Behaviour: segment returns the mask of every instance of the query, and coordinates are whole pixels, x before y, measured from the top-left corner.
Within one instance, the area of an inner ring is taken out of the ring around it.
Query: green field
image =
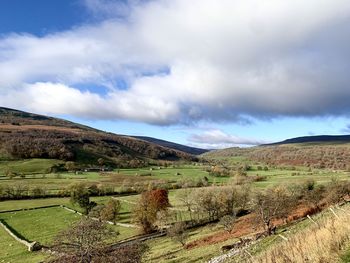
[[[68,228],[73,223],[81,219],[80,215],[68,211],[60,207],[55,207],[32,210],[25,210],[17,212],[0,213],[0,219],[3,220],[23,238],[30,242],[37,241],[46,246],[49,246],[53,241],[56,235],[63,230]],[[26,247],[15,240],[1,228],[0,247],[0,262],[37,262],[36,260],[42,259],[44,255],[40,253],[27,252]],[[115,226],[109,225],[118,234],[109,242],[116,242],[120,240],[126,239],[139,234],[139,229],[135,228],[119,226]],[[2,261],[1,260],[6,259],[17,260],[15,261]],[[29,255],[28,261],[24,259]],[[56,200],[50,200],[54,202]]]
[[[59,162],[55,160],[34,159],[29,161],[12,161],[0,162],[0,187],[3,186],[9,186],[16,187],[20,185],[30,190],[37,187],[44,189],[48,193],[57,193],[75,183],[85,183],[89,185],[96,184],[112,188],[117,191],[124,187],[130,187],[145,186],[149,184],[174,186],[179,184],[184,185],[189,181],[196,182],[206,177],[208,180],[209,184],[221,184],[230,181],[232,177],[215,177],[210,175],[206,170],[207,166],[197,165],[193,165],[162,167],[156,167],[136,169],[120,169],[113,172],[102,173],[94,172],[85,172],[78,174],[65,172],[57,174],[47,174],[45,171],[47,167]],[[310,171],[302,167],[291,169],[271,168],[267,171],[257,169],[257,165],[253,165],[251,170],[247,171],[247,176],[264,176],[265,180],[253,183],[258,187],[266,187],[274,184],[293,183],[298,183],[311,178],[320,183],[329,182],[334,176],[341,180],[350,178],[349,173],[344,171],[320,170],[315,169]],[[18,173],[26,173],[25,178],[16,177],[11,179],[1,174],[5,174],[6,167],[12,167]],[[232,157],[228,163],[234,164],[247,162],[240,157]],[[31,171],[36,171],[36,174],[27,174]]]
[[[147,242],[150,248],[145,257],[143,262],[165,262],[172,262],[176,263],[189,262],[206,262],[207,260],[220,253],[220,250],[223,245],[231,244],[237,241],[236,239],[231,239],[226,241],[211,245],[205,245],[197,247],[190,249],[183,249],[182,245],[174,241],[168,237],[162,237],[152,241]],[[218,233],[222,232],[222,229],[215,224],[214,224],[194,229],[189,231],[189,236],[188,243],[195,240]]]
[[[44,171],[50,160],[35,159],[31,161],[0,162],[0,170],[11,165],[19,172],[27,173],[25,178],[16,177],[12,179],[0,175],[0,187],[6,185],[22,185],[31,188],[38,186],[50,192],[54,192],[65,188],[74,183],[84,182],[88,185],[93,184],[110,186],[117,190],[124,186],[149,185],[171,185],[190,180],[195,181],[207,177],[210,184],[218,185],[235,182],[235,178],[229,177],[213,177],[206,171],[206,166],[197,165],[173,166],[165,168],[155,167],[139,169],[122,169],[106,173],[88,172],[79,174],[71,173],[50,174],[42,173],[29,175],[30,171]],[[26,210],[15,212],[0,213],[0,218],[25,238],[30,241],[38,241],[45,245],[50,245],[57,233],[82,217],[59,207],[33,210]],[[257,168],[255,163],[247,173],[246,179],[253,179],[253,187],[264,188],[278,184],[301,183],[312,178],[318,183],[326,183],[336,178],[340,180],[350,180],[349,173],[344,171],[320,170],[311,170],[302,167],[290,168],[270,168],[266,171]],[[166,237],[146,241],[150,248],[145,257],[144,262],[203,262],[220,253],[220,249],[223,245],[234,243],[235,238],[212,245],[205,245],[190,249],[182,249],[181,245]],[[28,253],[23,245],[17,243],[6,233],[0,232],[0,262],[37,262],[45,256],[39,253]],[[81,210],[70,203],[69,198],[44,198],[40,199],[0,201],[0,212],[9,210],[24,209],[53,205],[65,205],[76,210]],[[122,205],[118,221],[120,223],[133,224],[132,216],[133,208],[140,198],[140,194],[115,197],[120,200]],[[189,215],[178,197],[181,192],[188,190],[183,189],[169,190],[169,200],[171,204],[171,209],[174,214],[181,214],[182,220],[187,220]],[[214,224],[190,230],[189,242],[221,232],[221,228]],[[119,233],[113,242],[131,237],[140,233],[138,228],[118,226],[110,226]],[[99,204],[106,203],[112,196],[91,197],[91,200]],[[231,164],[247,161],[239,157],[233,157]],[[270,245],[273,240],[266,239],[258,250]],[[254,181],[257,176],[263,177],[262,181]],[[56,160],[51,160],[53,164]],[[348,254],[344,254],[345,259]]]
[[[80,216],[59,207],[55,207],[53,208],[49,208],[32,210],[16,212],[4,213],[0,214],[0,218],[4,220],[10,227],[14,229],[28,241],[37,241],[44,245],[49,245],[52,243],[53,239],[61,230],[65,229],[75,222],[80,219]]]
[[[18,242],[9,235],[4,229],[0,227],[0,262],[3,263],[16,263],[20,262],[31,263],[37,263],[44,259],[45,257],[44,253],[38,252],[28,252],[26,247]]]
[[[36,173],[47,173],[49,168],[57,164],[59,164],[63,162],[58,160],[52,159],[29,159],[29,160],[7,161],[0,161],[0,175],[4,175],[7,170],[17,173],[29,174]]]

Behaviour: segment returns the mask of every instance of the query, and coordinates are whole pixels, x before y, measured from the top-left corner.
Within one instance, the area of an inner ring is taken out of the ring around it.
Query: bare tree
[[[224,227],[225,231],[229,232],[229,234],[232,230],[234,226],[235,218],[235,216],[231,215],[226,215],[224,216],[220,219],[219,224]]]
[[[186,224],[183,222],[176,222],[176,223],[169,227],[167,231],[168,236],[175,241],[181,243],[182,246],[185,246],[187,240],[189,236],[186,230]]]
[[[104,256],[104,251],[107,246],[106,241],[116,234],[110,230],[104,223],[85,218],[75,224],[70,228],[62,232],[57,236],[52,248],[56,253],[58,257],[50,261],[52,262],[59,262],[66,263],[71,262],[88,263],[93,262],[94,259],[100,258]]]
[[[193,190],[189,189],[183,189],[178,191],[177,197],[181,202],[187,209],[190,212],[192,210],[195,203],[194,200],[195,199],[194,197]]]
[[[275,186],[264,191],[259,191],[255,194],[254,203],[254,210],[257,216],[258,222],[261,224],[263,224],[268,235],[271,235],[274,231],[273,220],[281,218],[286,217],[291,210],[296,205],[293,199],[287,189],[283,187],[279,186]]]
[[[55,258],[49,260],[50,263],[132,263],[137,263],[141,262],[142,257],[147,249],[146,245],[139,242],[135,242],[130,245],[111,246],[107,243],[117,233],[110,230],[104,223],[88,219],[83,219],[75,224],[69,229],[59,234],[56,239],[52,249],[55,253]]]

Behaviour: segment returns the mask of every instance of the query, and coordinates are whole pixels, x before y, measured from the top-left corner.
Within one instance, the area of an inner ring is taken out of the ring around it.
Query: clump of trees
[[[157,213],[167,210],[170,205],[168,197],[168,191],[164,189],[157,189],[143,192],[139,201],[137,205],[134,210],[134,218],[135,222],[141,226],[144,233],[150,233],[157,229],[155,223],[157,220]]]
[[[249,186],[244,185],[243,187],[239,187],[230,185],[232,186],[222,186],[210,187],[202,189],[193,189],[195,190],[187,189],[179,192],[178,198],[187,209],[189,213],[191,220],[198,219],[198,215],[204,214],[208,221],[213,221],[217,220],[226,215],[233,216],[233,217],[237,214],[245,214],[241,211],[245,211],[247,208],[247,204],[250,198],[249,195]]]
[[[36,187],[31,188],[26,185],[18,183],[19,184],[9,185],[0,185],[0,200],[15,200],[29,198],[39,198],[47,196],[47,191],[39,186],[34,186]]]

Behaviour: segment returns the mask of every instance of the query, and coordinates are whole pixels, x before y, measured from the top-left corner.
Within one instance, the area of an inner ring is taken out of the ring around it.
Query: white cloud
[[[158,124],[167,124],[170,122],[175,122],[178,115],[178,109],[176,104],[159,102],[156,97],[150,96],[146,98],[127,91],[116,91],[107,93],[104,97],[98,95],[87,91],[85,92],[60,84],[47,82],[43,83],[38,82],[33,84],[26,84],[23,88],[13,91],[9,94],[0,97],[0,105],[8,107],[22,108],[21,102],[25,102],[27,108],[35,112],[51,113],[58,114],[71,114],[83,118],[87,116],[91,119],[127,119]]]
[[[0,39],[0,102],[7,106],[49,113],[62,113],[91,118],[118,119],[129,119],[156,124],[187,123],[198,120],[221,121],[242,121],[243,116],[258,118],[268,118],[282,116],[303,116],[348,115],[350,108],[349,69],[350,41],[350,6],[347,0],[310,0],[306,2],[301,0],[272,1],[246,0],[175,0],[129,1],[127,5],[107,0],[85,0],[91,10],[107,15],[108,19],[95,25],[88,25],[41,37],[13,34]],[[80,91],[77,87],[82,84],[105,86],[109,88],[108,94],[103,95]],[[118,79],[125,79],[129,85],[128,89],[119,89],[115,84]]]
[[[204,132],[200,134],[192,134],[188,139],[191,145],[208,149],[219,149],[237,146],[252,146],[269,143],[266,141],[253,139],[249,138],[245,138],[233,135],[228,134],[220,130],[216,129],[212,129]]]

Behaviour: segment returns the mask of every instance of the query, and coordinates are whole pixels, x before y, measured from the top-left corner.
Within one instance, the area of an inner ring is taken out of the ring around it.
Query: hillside
[[[97,164],[97,160],[101,158],[107,163],[114,166],[123,167],[130,166],[134,167],[143,165],[150,160],[197,160],[193,155],[176,150],[167,148],[159,145],[135,138],[104,132],[85,126],[64,120],[5,108],[0,108],[0,158],[5,159],[44,158],[64,160],[72,160],[80,163],[93,164]]]
[[[132,136],[135,138],[139,139],[153,143],[169,148],[177,150],[191,154],[195,155],[199,155],[207,152],[210,150],[193,147],[188,146],[168,141],[150,137],[142,136]]]
[[[268,144],[264,146],[273,145],[297,144],[303,143],[311,144],[309,143],[318,144],[316,143],[323,144],[327,143],[329,144],[350,143],[350,135],[318,135],[314,136],[306,136],[293,138],[289,139],[279,142]]]
[[[323,168],[334,169],[341,169],[346,170],[350,169],[350,145],[349,136],[312,136],[289,139],[278,143],[247,148],[240,148],[236,147],[209,152],[202,155],[204,158],[220,160],[226,160],[239,157],[244,158],[251,161],[258,162],[274,166],[305,166],[319,169]]]

